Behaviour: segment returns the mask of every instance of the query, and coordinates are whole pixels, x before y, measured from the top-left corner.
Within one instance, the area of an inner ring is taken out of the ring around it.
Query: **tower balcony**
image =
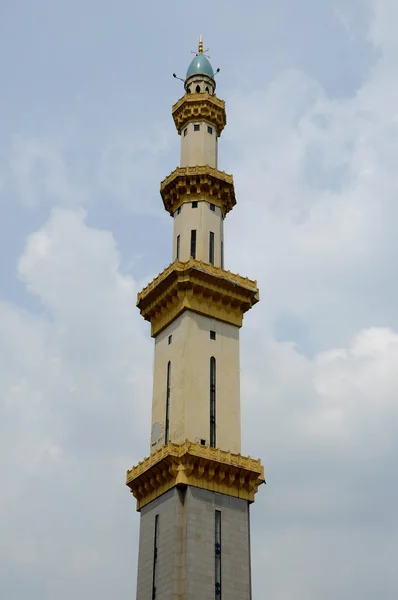
[[[203,120],[213,124],[216,129],[218,137],[220,136],[226,124],[226,119],[225,102],[217,97],[206,92],[199,93],[185,94],[172,108],[172,114],[177,130],[179,134],[189,122]]]
[[[259,291],[257,287],[257,282],[192,258],[188,262],[175,261],[160,274],[145,288],[138,294],[137,305],[143,317],[151,323],[151,332],[152,338],[156,336],[185,310],[190,310],[225,322],[241,328],[243,320],[243,314],[259,301]]]
[[[259,486],[264,483],[264,468],[259,460],[209,447],[204,447],[197,443],[187,441],[182,444],[176,444],[170,443],[165,445],[152,455],[127,472],[126,483],[137,500],[137,510],[141,510],[146,505],[175,486],[185,486],[189,485],[243,499],[252,503]]]
[[[160,191],[163,201],[165,209],[173,216],[176,210],[185,202],[200,201],[207,201],[219,207],[224,217],[236,204],[234,185],[232,176],[207,165],[205,166],[198,166],[178,167],[166,178],[161,183]]]

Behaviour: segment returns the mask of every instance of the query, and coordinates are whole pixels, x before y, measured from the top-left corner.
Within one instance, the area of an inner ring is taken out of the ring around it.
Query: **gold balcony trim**
[[[190,260],[185,262],[179,261],[177,260],[173,262],[152,280],[137,296],[137,304],[164,279],[173,271],[177,271],[181,272],[191,268],[195,268],[211,275],[227,280],[231,281],[241,286],[251,289],[257,289],[257,281],[231,272],[231,271],[222,269],[201,261],[191,258]]]
[[[243,499],[252,503],[259,486],[264,483],[264,469],[260,461],[252,458],[191,442],[187,440],[182,444],[168,443],[127,472],[126,483],[137,501],[137,511],[141,510],[144,506],[169,490],[176,486],[185,486],[189,485]]]
[[[226,124],[225,102],[215,96],[208,93],[194,93],[190,94],[186,94],[175,103],[172,108],[172,114],[178,134],[181,134],[182,129],[190,122],[201,120],[207,121],[215,126],[218,136],[220,136]]]
[[[194,259],[185,262],[175,261],[160,274],[138,295],[137,304],[142,316],[151,323],[151,335],[155,337],[184,311],[189,310],[240,327],[243,321],[243,314],[259,301],[259,293],[256,282]]]
[[[224,217],[236,204],[236,200],[232,175],[225,173],[206,164],[205,166],[198,166],[178,167],[167,177],[161,182],[160,191],[165,209],[173,216],[175,212],[183,203],[197,200],[202,201],[207,201],[216,205],[221,209]]]

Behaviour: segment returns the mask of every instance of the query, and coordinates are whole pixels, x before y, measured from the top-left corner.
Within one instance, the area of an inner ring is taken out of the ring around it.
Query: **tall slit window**
[[[158,542],[159,520],[159,515],[156,515],[155,518],[154,544],[153,561],[153,567],[152,590],[152,600],[155,600],[156,596],[157,569],[158,557]]]
[[[213,357],[211,357],[210,362],[210,446],[214,448],[216,445],[216,359]]]
[[[178,261],[180,258],[180,235],[177,235],[176,246],[176,257]]]
[[[221,511],[217,510],[215,512],[215,596],[216,600],[220,600],[222,591],[221,586]]]
[[[171,372],[171,363],[169,360],[167,367],[167,383],[166,404],[165,427],[165,444],[168,444],[169,440],[169,424],[170,402],[170,394]]]
[[[209,263],[212,265],[214,265],[214,232],[210,232],[209,235]]]
[[[191,230],[191,238],[190,255],[191,257],[196,258],[196,230]]]

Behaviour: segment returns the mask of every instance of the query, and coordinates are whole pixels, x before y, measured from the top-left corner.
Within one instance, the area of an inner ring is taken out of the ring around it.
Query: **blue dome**
[[[213,78],[214,71],[207,57],[203,54],[197,54],[189,66],[186,74],[186,78],[192,75],[199,74],[203,74]]]

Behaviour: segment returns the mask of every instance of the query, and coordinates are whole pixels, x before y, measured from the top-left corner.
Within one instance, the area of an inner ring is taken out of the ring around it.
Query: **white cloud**
[[[134,510],[134,504],[123,484],[123,475],[147,440],[142,427],[142,422],[149,424],[152,346],[135,306],[136,289],[134,281],[120,272],[118,251],[111,233],[88,228],[83,211],[54,210],[47,223],[29,238],[19,264],[19,273],[29,291],[39,296],[43,309],[43,315],[35,315],[3,303],[0,307],[0,354],[2,367],[0,379],[1,421],[0,451],[3,479],[7,484],[0,497],[0,512],[2,516],[2,541],[0,545],[6,594],[13,589],[12,570],[27,569],[46,579],[48,589],[56,588],[62,578],[81,577],[87,586],[95,569],[106,570],[111,546],[116,553],[126,541],[117,539],[118,533],[109,526],[110,515],[123,506],[123,523]]]
[[[265,586],[268,594],[277,599],[289,598],[346,597],[354,590],[360,589],[365,598],[374,598],[381,588],[386,598],[394,598],[398,583],[394,562],[398,546],[398,525],[395,517],[398,488],[392,471],[398,459],[397,437],[398,433],[398,333],[385,329],[368,329],[358,334],[347,348],[332,349],[310,359],[299,355],[293,346],[260,339],[260,332],[244,349],[242,390],[244,394],[245,450],[264,459],[267,486],[260,488],[253,511],[253,544],[255,595],[261,597]]]
[[[392,31],[396,9],[390,2],[373,4],[375,16],[370,36],[378,55],[367,79],[352,97],[330,99],[322,88],[304,72],[283,73],[265,88],[232,97],[228,104],[232,132],[226,133],[238,153],[227,169],[235,175],[239,205],[227,222],[227,256],[232,259],[233,270],[259,279],[262,302],[245,318],[247,330],[243,334],[243,416],[246,435],[245,450],[264,459],[268,484],[259,494],[253,515],[255,597],[266,593],[276,599],[334,597],[395,598],[398,586],[393,560],[398,548],[396,509],[397,486],[392,473],[397,460],[398,360],[397,265],[397,182],[395,160],[398,151],[395,66],[398,59],[398,49]],[[274,335],[297,343],[271,341]]]
[[[387,41],[383,44],[385,2],[376,6],[376,38],[382,51],[368,78],[352,97],[330,99],[316,82],[303,72],[284,72],[265,88],[232,97],[229,103],[229,118],[233,124],[232,143],[238,150],[236,161],[228,166],[235,176],[239,205],[227,224],[227,253],[240,273],[250,268],[248,275],[258,277],[267,306],[263,312],[268,325],[288,316],[296,319],[306,328],[312,350],[346,342],[355,332],[370,325],[398,325],[395,299],[397,292],[397,267],[392,258],[398,251],[396,232],[398,182],[396,177],[395,158],[398,152],[397,112],[394,100],[398,91],[394,70],[388,67],[393,57],[398,58],[398,48]]]
[[[46,137],[31,137],[18,135],[14,137],[11,150],[11,156],[7,171],[7,176],[11,189],[15,191],[20,200],[28,206],[34,207],[44,202],[57,205],[68,205],[72,202],[78,205],[86,202],[88,191],[72,169],[65,157],[65,149],[59,140]]]
[[[166,176],[167,170],[163,171],[162,160],[176,156],[175,162],[177,163],[177,140],[170,135],[170,127],[166,130],[161,124],[155,124],[127,135],[125,131],[121,134],[114,134],[104,145],[98,166],[98,185],[100,190],[119,204],[123,205],[128,212],[133,211],[140,214],[150,215],[154,218],[162,216],[161,207],[158,194],[159,181]],[[176,164],[172,160],[171,169],[175,168]]]
[[[158,195],[159,181],[167,175],[161,162],[175,154],[176,159],[169,164],[173,170],[178,162],[177,141],[174,134],[171,140],[171,126],[167,130],[161,125],[156,123],[148,127],[141,123],[137,123],[137,130],[129,132],[120,132],[109,126],[102,131],[98,141],[98,134],[80,148],[81,142],[77,125],[66,134],[63,130],[57,137],[16,135],[12,139],[8,164],[3,164],[4,174],[0,173],[0,191],[3,184],[8,194],[15,195],[17,201],[28,207],[53,206],[97,208],[115,206],[128,212],[158,217],[160,205]],[[173,140],[176,151],[170,151]]]

